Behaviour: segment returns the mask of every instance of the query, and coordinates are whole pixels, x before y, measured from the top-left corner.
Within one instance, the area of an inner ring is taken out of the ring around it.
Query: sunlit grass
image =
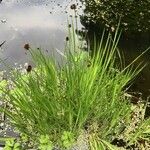
[[[7,101],[12,108],[4,110],[10,119],[12,123],[21,133],[25,133],[33,140],[37,140],[36,136],[44,135],[48,135],[51,141],[56,144],[62,145],[68,148],[74,143],[80,134],[84,131],[88,134],[91,148],[96,149],[100,149],[97,147],[106,147],[109,149],[114,148],[107,142],[111,142],[113,137],[119,135],[122,131],[126,120],[130,121],[131,109],[131,105],[124,95],[126,88],[135,77],[142,70],[143,66],[139,66],[133,69],[130,65],[124,68],[120,68],[120,63],[116,62],[116,58],[120,56],[117,47],[120,35],[118,30],[113,37],[109,34],[107,39],[104,43],[104,38],[105,32],[103,33],[99,47],[94,45],[94,52],[92,56],[90,52],[84,52],[80,46],[79,41],[73,31],[69,30],[69,41],[67,41],[65,52],[63,56],[62,64],[58,64],[56,60],[50,56],[46,56],[40,49],[33,49],[29,47],[28,51],[32,57],[35,67],[25,74],[23,75],[20,71],[13,72],[12,83],[13,89],[6,91],[1,85],[1,92],[7,95]],[[61,140],[66,138],[63,137],[70,137],[71,139],[67,139],[71,144],[69,144]]]

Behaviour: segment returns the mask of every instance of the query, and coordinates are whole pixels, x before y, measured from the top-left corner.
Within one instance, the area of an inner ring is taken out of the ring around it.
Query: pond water
[[[142,36],[135,39],[129,40],[124,40],[119,43],[121,43],[120,46],[123,51],[125,59],[126,64],[128,64],[138,57],[141,54],[149,47],[150,47],[150,34],[148,35],[149,34],[143,36],[145,37],[142,37]],[[142,62],[144,66],[145,63],[146,65],[146,66],[143,70],[138,76],[135,80],[135,81],[132,86],[132,90],[136,92],[141,92],[143,96],[144,100],[145,99],[149,96],[150,96],[150,48],[136,63],[137,65]]]
[[[10,64],[18,63],[18,64],[22,63],[23,64],[28,61],[27,56],[23,47],[25,43],[29,43],[33,47],[40,47],[45,50],[51,51],[53,49],[57,49],[62,50],[64,46],[66,34],[67,34],[67,17],[74,14],[74,11],[70,9],[70,5],[79,1],[80,0],[21,0],[3,0],[0,4],[0,45],[4,41],[6,41],[2,46],[0,50],[0,58],[4,60]],[[150,93],[150,65],[148,65],[136,80],[136,82],[133,86],[137,92],[141,92],[147,97]],[[128,42],[123,44],[123,48],[127,62],[131,61],[143,51],[146,47],[150,46],[150,37],[146,43],[144,48],[140,46],[140,42],[136,41],[131,43]],[[150,52],[140,60],[146,62],[150,62]],[[4,64],[0,63],[0,69],[4,69]],[[79,13],[82,11],[80,10],[77,12]]]
[[[4,41],[6,41],[2,46],[0,50],[0,58],[4,60],[10,64],[18,63],[18,64],[27,62],[27,57],[23,48],[25,43],[29,43],[33,47],[41,47],[43,50],[50,51],[53,49],[57,49],[62,50],[64,47],[65,38],[67,31],[67,20],[68,16],[74,14],[73,10],[70,9],[70,5],[76,2],[75,0],[50,0],[52,1],[46,0],[3,0],[0,4],[0,45]],[[0,68],[4,68],[2,62]]]

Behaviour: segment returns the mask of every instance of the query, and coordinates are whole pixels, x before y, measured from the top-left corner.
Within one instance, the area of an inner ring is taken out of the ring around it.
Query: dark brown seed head
[[[71,24],[69,24],[68,27],[71,28]]]
[[[69,37],[66,37],[66,41],[69,41]]]
[[[26,70],[28,73],[31,72],[32,68],[31,64],[30,66],[29,64]]]
[[[76,9],[76,5],[74,4],[73,3],[70,7],[70,8],[75,10]]]
[[[30,49],[30,46],[27,42],[24,46],[25,49],[28,50]]]

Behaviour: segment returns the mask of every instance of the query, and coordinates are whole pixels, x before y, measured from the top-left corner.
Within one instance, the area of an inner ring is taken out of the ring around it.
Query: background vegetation
[[[129,33],[146,32],[150,32],[150,1],[148,0],[124,0],[126,1],[120,0],[81,0],[81,2],[84,2],[85,6],[84,13],[84,17],[87,23],[89,22],[93,22],[95,24],[100,25],[100,27],[105,27],[110,29],[111,30],[117,29],[116,28],[120,19],[121,19],[121,28],[122,28],[124,32]]]

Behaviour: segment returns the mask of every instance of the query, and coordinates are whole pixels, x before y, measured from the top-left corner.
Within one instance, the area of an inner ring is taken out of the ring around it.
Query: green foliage
[[[16,139],[12,138],[6,139],[4,150],[23,150],[30,149],[29,142],[31,142],[29,138],[28,139],[27,135],[23,134],[25,135],[21,135],[21,137]],[[52,150],[53,148],[52,142],[49,140],[49,136],[47,135],[42,135],[38,138],[36,138],[36,142],[33,143],[36,144],[31,146],[39,150]]]
[[[52,150],[53,148],[52,142],[50,140],[48,135],[44,136],[45,135],[41,135],[39,141],[39,150]]]
[[[99,138],[95,132],[93,135],[92,133],[89,137],[90,150],[119,150],[117,147],[111,144],[105,140],[99,139]]]
[[[127,141],[129,141],[129,143],[127,144],[131,145],[137,143],[141,143],[139,142],[143,140],[145,142],[150,142],[150,118],[148,118],[144,119],[145,109],[145,105],[141,104],[138,104],[133,110],[132,114],[135,114],[133,115],[132,116],[132,122],[130,122],[130,123],[126,128],[125,132],[123,133],[126,140]]]
[[[21,146],[19,142],[15,141],[17,140],[12,138],[10,139],[8,139],[5,144],[4,150],[21,150]]]
[[[126,32],[132,34],[130,33],[145,32],[150,32],[150,25],[149,27],[150,21],[150,1],[148,0],[137,0],[139,1],[133,0],[82,0],[80,1],[85,3],[85,11],[84,9],[85,17],[85,23],[88,19],[91,23],[92,22],[103,27],[106,27],[113,30],[114,28],[115,30],[117,26],[120,19],[121,19],[121,28]]]
[[[100,146],[101,146],[111,149],[111,145],[106,143],[111,141],[113,136],[118,136],[122,131],[122,126],[126,125],[124,124],[123,120],[130,118],[131,112],[131,104],[124,98],[125,88],[135,77],[140,72],[143,67],[133,68],[135,69],[130,68],[131,65],[125,68],[121,68],[116,59],[119,53],[117,49],[117,46],[119,38],[118,29],[113,37],[109,34],[105,43],[103,40],[104,36],[104,32],[98,47],[95,42],[93,56],[91,57],[90,53],[85,52],[80,49],[78,38],[75,38],[75,32],[73,29],[73,33],[69,31],[70,35],[67,44],[63,60],[61,65],[56,62],[52,57],[44,55],[42,51],[38,49],[33,50],[31,49],[28,50],[31,55],[36,68],[24,75],[20,71],[13,72],[12,83],[13,88],[9,92],[1,87],[1,92],[7,95],[7,100],[11,106],[11,109],[4,109],[5,112],[10,119],[12,124],[22,133],[27,135],[33,141],[38,142],[36,137],[40,137],[40,149],[52,149],[52,143],[57,144],[55,145],[62,143],[63,147],[68,148],[72,145],[81,133],[81,131],[88,130],[89,135],[97,134],[95,139],[99,146],[99,141],[101,141]]]
[[[144,140],[148,141],[149,143],[150,137],[150,118],[143,120],[137,128],[134,133],[133,133],[129,136],[130,138],[130,144],[132,144],[139,141],[143,139]]]
[[[71,148],[75,141],[73,133],[65,131],[64,131],[62,135],[61,140],[63,147],[67,148],[67,149]]]
[[[5,80],[1,80],[0,83],[0,87],[4,89],[6,89],[7,83],[7,81]],[[0,91],[0,95],[4,92]]]

